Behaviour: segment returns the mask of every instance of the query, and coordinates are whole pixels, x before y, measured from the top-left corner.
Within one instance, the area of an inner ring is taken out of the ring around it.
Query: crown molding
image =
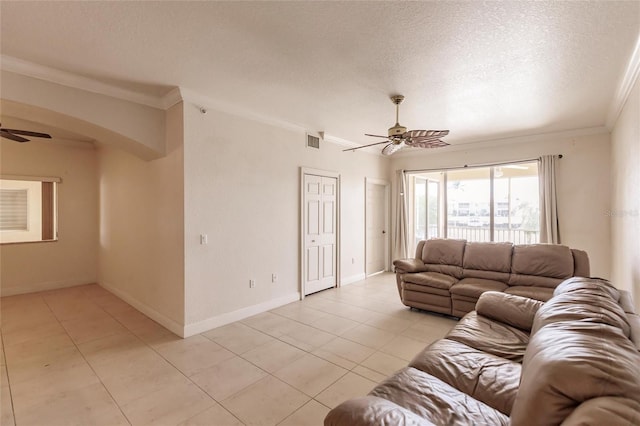
[[[164,109],[164,98],[153,96],[122,88],[87,77],[81,76],[77,74],[53,68],[5,55],[0,55],[0,68],[5,71],[11,72],[42,80],[61,85],[86,91],[119,99],[155,108],[160,109]]]
[[[260,114],[242,107],[211,98],[186,88],[180,87],[179,90],[181,100],[192,104],[202,110],[212,109],[217,111],[234,115],[254,121],[295,132],[305,134],[310,131],[306,127],[296,124],[277,119],[272,117]]]
[[[424,156],[435,155],[440,153],[492,148],[493,147],[531,143],[553,139],[566,139],[585,136],[604,134],[609,134],[610,132],[608,128],[604,126],[598,126],[564,131],[543,133],[513,137],[500,138],[496,139],[488,139],[470,140],[440,148],[434,149],[423,149],[403,150],[393,156],[395,157]]]
[[[184,100],[179,87],[175,87],[164,95],[161,99],[162,108],[166,110],[178,103]]]
[[[331,143],[349,148],[356,148],[362,146],[352,141],[341,138],[338,137],[333,135],[327,134],[325,132],[324,136],[324,140]]]
[[[634,50],[630,58],[624,73],[620,80],[613,100],[610,106],[606,122],[606,127],[610,130],[612,130],[626,103],[626,102],[630,95],[634,85],[637,82],[640,75],[640,35],[636,42]]]

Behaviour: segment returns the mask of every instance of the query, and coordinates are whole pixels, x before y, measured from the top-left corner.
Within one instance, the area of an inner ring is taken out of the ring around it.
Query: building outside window
[[[525,244],[538,243],[540,234],[539,215],[538,162],[508,164],[492,167],[482,167],[421,173],[408,173],[408,182],[410,190],[409,224],[412,229],[411,235],[413,248],[421,240],[435,237],[465,239],[469,241],[488,242],[512,242],[516,244]]]

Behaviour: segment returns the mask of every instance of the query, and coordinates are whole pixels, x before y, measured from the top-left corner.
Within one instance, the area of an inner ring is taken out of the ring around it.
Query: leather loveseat
[[[487,291],[498,291],[545,301],[551,297],[556,286],[566,279],[575,276],[588,277],[590,272],[588,256],[586,252],[561,245],[544,244],[516,245],[509,243],[489,243],[450,239],[432,239],[418,242],[415,258],[394,260],[398,290],[402,301],[406,306],[460,317],[473,310],[480,295]]]
[[[595,279],[571,278],[557,287],[552,298],[546,303],[506,293],[486,292],[479,299],[476,310],[466,315],[443,339],[436,341],[417,354],[410,364],[377,386],[366,396],[348,400],[331,410],[325,419],[324,426],[405,425],[608,425],[640,425],[640,324],[627,295],[623,294],[604,281]]]

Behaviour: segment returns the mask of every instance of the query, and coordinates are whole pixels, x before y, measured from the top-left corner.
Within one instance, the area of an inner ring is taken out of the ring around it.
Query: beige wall
[[[98,213],[97,154],[93,144],[77,142],[45,141],[35,139],[26,143],[18,143],[4,139],[0,139],[0,169],[1,174],[35,176],[62,177],[62,183],[58,185],[58,198],[59,242],[49,242],[6,244],[0,246],[0,279],[2,295],[8,295],[97,282]]]
[[[632,292],[637,309],[640,313],[640,84],[637,80],[612,133],[612,145],[611,176],[612,190],[610,224],[612,237],[611,248],[612,279],[616,286]]]
[[[300,197],[299,175],[301,166],[338,172],[342,174],[340,267],[342,280],[364,276],[364,178],[387,178],[389,162],[378,156],[360,153],[342,153],[341,147],[324,142],[319,150],[305,148],[305,132],[286,129],[215,111],[201,114],[196,107],[185,105],[185,248],[186,324],[197,330],[222,323],[221,315],[236,312],[250,313],[252,308],[297,297],[299,290],[299,219]],[[209,245],[200,245],[199,234],[208,234]],[[278,273],[278,283],[271,283],[271,273]],[[256,288],[249,289],[249,279],[256,279]],[[238,317],[226,316],[227,320]]]
[[[100,201],[99,282],[132,304],[176,333],[181,334],[184,321],[184,216],[182,122],[182,104],[178,104],[167,111],[167,155],[161,159],[146,161],[123,151],[106,146],[100,147],[98,172]]]
[[[560,229],[562,243],[571,247],[586,250],[590,258],[592,276],[610,277],[610,230],[608,212],[610,208],[610,138],[607,133],[587,136],[542,138],[534,141],[508,144],[500,144],[462,151],[435,152],[420,156],[396,157],[392,163],[393,170],[447,167],[458,167],[467,164],[474,164],[531,159],[547,154],[563,154],[565,158],[559,159],[557,174],[557,189]]]

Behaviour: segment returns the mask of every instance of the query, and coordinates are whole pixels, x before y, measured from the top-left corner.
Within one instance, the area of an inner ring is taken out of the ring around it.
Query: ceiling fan
[[[345,151],[354,151],[359,149],[382,144],[387,144],[382,150],[382,154],[386,155],[390,155],[406,147],[435,148],[447,146],[449,144],[439,139],[449,134],[449,130],[413,130],[407,131],[407,128],[399,124],[399,105],[404,100],[404,96],[400,95],[393,95],[390,100],[396,105],[396,124],[388,130],[388,136],[365,134],[367,136],[387,139],[385,141],[342,150]]]
[[[52,139],[51,135],[44,133],[21,130],[2,128],[0,124],[0,137],[12,140],[20,143],[27,142],[31,140],[21,136],[26,136]]]

